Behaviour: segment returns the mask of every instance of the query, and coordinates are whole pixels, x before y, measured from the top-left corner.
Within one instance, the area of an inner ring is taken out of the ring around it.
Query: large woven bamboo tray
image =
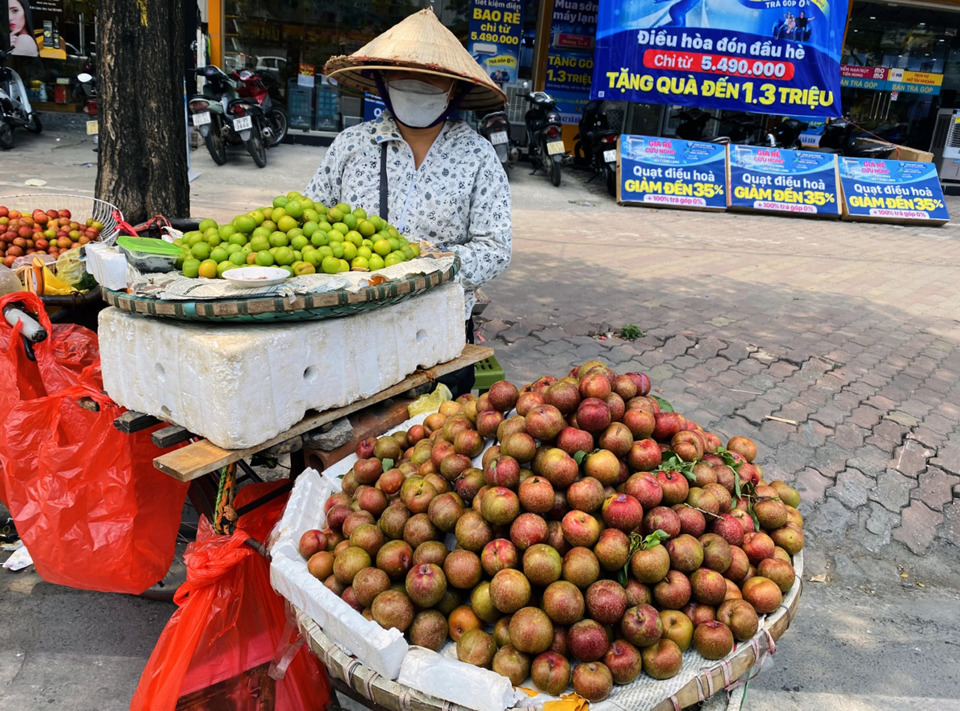
[[[656,688],[667,683],[643,675],[630,686],[643,685],[658,699],[650,705],[634,707],[634,711],[673,711],[676,707],[684,708],[705,700],[745,676],[766,655],[772,653],[775,641],[781,637],[796,615],[802,588],[803,559],[801,551],[793,560],[797,580],[777,611],[763,618],[760,630],[749,642],[739,643],[728,657],[719,661],[704,660],[700,672],[675,693],[657,696]],[[298,623],[309,647],[324,663],[335,684],[343,690],[344,686],[376,707],[393,711],[470,711],[465,707],[421,692],[379,675],[340,647],[306,614],[294,608]],[[524,711],[544,707],[540,706],[523,706]],[[519,711],[518,706],[507,711]]]
[[[443,270],[415,275],[360,289],[356,292],[341,290],[318,294],[297,295],[293,297],[263,296],[248,298],[184,301],[164,301],[107,289],[103,289],[103,298],[110,305],[127,312],[179,320],[249,323],[254,322],[317,320],[347,316],[393,304],[454,279],[459,270],[459,260],[455,260],[451,266]]]

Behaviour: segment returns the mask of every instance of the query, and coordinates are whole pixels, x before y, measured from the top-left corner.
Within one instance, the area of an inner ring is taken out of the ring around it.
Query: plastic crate
[[[313,98],[314,88],[299,85],[296,79],[290,79],[288,85],[288,119],[290,128],[311,129],[313,122]]]
[[[318,130],[335,131],[339,130],[339,115],[340,111],[339,96],[339,92],[331,86],[322,85],[316,89],[316,106],[313,129]]]
[[[474,367],[475,375],[475,381],[474,388],[478,390],[479,394],[487,392],[492,384],[504,379],[504,372],[494,355],[475,363]]]

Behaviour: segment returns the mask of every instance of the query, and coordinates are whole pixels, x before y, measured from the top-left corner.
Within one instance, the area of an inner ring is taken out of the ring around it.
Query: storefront
[[[39,111],[78,111],[79,104],[74,95],[75,78],[81,71],[91,71],[95,49],[95,35],[94,20],[97,0],[10,0],[4,3],[0,13],[4,26],[10,25],[11,36],[15,43],[8,64],[19,73]]]

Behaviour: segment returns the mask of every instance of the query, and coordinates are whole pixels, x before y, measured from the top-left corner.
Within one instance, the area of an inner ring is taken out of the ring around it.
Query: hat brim
[[[507,102],[507,97],[503,90],[495,85],[482,84],[474,78],[450,71],[444,67],[401,61],[392,62],[379,58],[358,57],[354,55],[332,57],[324,66],[323,73],[338,85],[379,96],[380,92],[374,77],[374,72],[397,71],[408,71],[452,78],[471,87],[458,106],[461,110],[490,111],[501,109]]]

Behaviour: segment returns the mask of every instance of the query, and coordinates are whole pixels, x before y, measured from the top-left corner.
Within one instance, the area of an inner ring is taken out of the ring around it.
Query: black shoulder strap
[[[379,217],[385,221],[389,221],[388,212],[388,194],[387,171],[387,143],[385,140],[381,145],[380,176],[380,212]]]

